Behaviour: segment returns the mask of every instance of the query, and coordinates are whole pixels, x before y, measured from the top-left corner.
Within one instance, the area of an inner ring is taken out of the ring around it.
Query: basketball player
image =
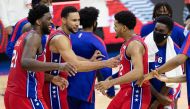
[[[51,21],[51,16],[49,12],[49,8],[44,5],[39,5],[32,9],[31,9],[28,16],[28,20],[33,26],[33,30],[23,34],[18,40],[14,48],[10,71],[8,79],[7,87],[4,98],[5,104],[6,109],[48,109],[48,108],[43,98],[42,89],[44,82],[44,71],[56,70],[67,71],[71,73],[75,73],[75,67],[70,64],[66,63],[65,64],[59,63],[60,64],[54,63],[45,63],[45,54],[44,50],[45,50],[42,46],[41,40],[42,34],[48,34],[50,33]],[[45,79],[54,83],[60,78],[56,78],[56,80],[54,80],[52,76],[47,76],[49,77]],[[64,79],[60,80],[64,82]]]
[[[72,33],[74,33],[78,31],[78,27],[80,23],[80,17],[78,11],[75,7],[69,6],[68,6],[64,8],[61,13],[62,22],[62,26],[56,30],[57,31],[51,33],[47,44],[47,61],[52,62],[60,63],[61,62],[69,62],[72,64],[76,65],[77,71],[81,72],[82,71],[89,71],[102,68],[105,67],[115,67],[117,66],[119,62],[118,59],[114,58],[104,61],[91,62],[83,58],[79,57],[77,57],[73,51],[71,46],[72,44],[71,43],[69,34]],[[54,85],[53,86],[51,82],[50,83],[46,83],[44,89],[44,93],[46,102],[49,108],[54,109],[68,109],[67,96],[67,90],[61,91],[58,87]],[[55,75],[59,75],[62,77],[67,78],[67,75],[63,75],[65,74],[55,70],[53,71],[51,71],[50,74]]]
[[[148,53],[146,45],[140,37],[134,32],[134,28],[136,24],[136,18],[134,14],[129,11],[121,11],[116,14],[114,23],[115,27],[114,26],[116,33],[117,37],[122,37],[125,41],[122,46],[120,50],[120,65],[119,76],[118,78],[112,79],[105,81],[99,82],[96,86],[97,90],[100,90],[103,94],[106,89],[107,89],[114,85],[116,85],[120,84],[121,88],[117,95],[115,96],[111,102],[108,107],[108,109],[148,109],[151,98],[150,85],[148,82],[144,83],[142,87],[137,87],[139,86],[135,85],[136,80],[137,80],[143,77],[143,75],[148,73]]]

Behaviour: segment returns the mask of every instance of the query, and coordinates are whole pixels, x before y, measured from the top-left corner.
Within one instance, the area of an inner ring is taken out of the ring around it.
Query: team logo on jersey
[[[161,63],[162,63],[163,60],[162,57],[158,57],[158,61],[156,62]]]

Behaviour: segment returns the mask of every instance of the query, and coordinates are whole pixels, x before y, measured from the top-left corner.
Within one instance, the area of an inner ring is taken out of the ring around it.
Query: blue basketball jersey
[[[74,97],[81,100],[89,102],[94,103],[95,99],[94,87],[95,83],[96,73],[98,70],[103,76],[105,80],[107,77],[112,75],[112,69],[110,68],[101,68],[103,69],[87,72],[78,72],[74,77],[70,77],[68,78],[69,82],[68,92],[68,96]],[[91,32],[84,32],[80,31],[75,34],[71,34],[70,38],[71,38],[72,45],[72,49],[73,49],[76,55],[83,57],[87,59],[90,59],[93,55],[96,49],[97,50],[98,50],[106,57],[102,59],[104,60],[108,59],[108,56],[105,45],[102,39]],[[110,95],[114,95],[115,94],[113,86],[112,88],[110,88],[108,92]]]

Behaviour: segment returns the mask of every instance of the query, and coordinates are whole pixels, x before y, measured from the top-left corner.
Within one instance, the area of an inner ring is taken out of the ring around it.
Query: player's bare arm
[[[183,75],[175,77],[168,77],[161,75],[154,75],[154,77],[155,77],[161,81],[169,83],[177,83],[186,82],[186,74]]]
[[[49,44],[50,48],[51,51],[56,53],[60,53],[63,59],[67,62],[69,62],[75,65],[76,65],[78,71],[89,71],[102,68],[107,67],[116,67],[118,64],[119,62],[120,61],[114,58],[110,59],[106,61],[93,62],[87,61],[80,61],[75,54],[71,48],[70,41],[66,36],[56,35],[58,36],[53,37],[50,42]]]
[[[40,53],[39,54],[42,52],[41,43],[41,36],[37,35],[39,34],[33,33],[29,33],[34,35],[30,35],[26,37],[24,46],[25,46],[24,48],[22,57],[21,62],[22,67],[27,70],[36,71],[44,71],[59,70],[68,71],[74,73],[76,72],[76,68],[73,65],[69,64],[69,65],[65,63],[64,64],[50,63],[46,63],[35,60],[36,56],[36,53]]]
[[[143,77],[143,55],[145,51],[144,47],[141,43],[137,41],[134,41],[130,43],[126,51],[126,54],[130,57],[131,57],[132,62],[134,69],[128,73],[126,73],[126,74],[122,76],[108,81],[104,81],[100,82],[96,85],[96,88],[102,92],[103,91],[111,87],[111,86],[125,83],[128,83],[141,78]],[[142,61],[139,61],[140,60]]]
[[[141,86],[143,82],[148,80],[154,78],[154,75],[158,75],[164,73],[173,69],[179,66],[180,65],[182,65],[186,61],[188,57],[186,55],[182,54],[178,54],[178,55],[174,57],[167,62],[163,65],[161,66],[157,69],[153,71],[148,74],[145,75],[143,79],[138,81],[137,83],[140,87]]]
[[[106,56],[102,55],[100,51],[98,50],[96,50],[93,55],[90,59],[87,59],[83,57],[79,56],[77,56],[78,60],[83,61],[93,61],[91,62],[96,61],[101,61],[103,56],[104,57]]]
[[[179,65],[183,65],[182,64],[186,62],[184,61],[186,61],[188,57],[186,55],[182,54],[179,54],[167,62],[163,65],[158,68],[157,70],[159,74],[164,73],[173,69],[179,66]]]

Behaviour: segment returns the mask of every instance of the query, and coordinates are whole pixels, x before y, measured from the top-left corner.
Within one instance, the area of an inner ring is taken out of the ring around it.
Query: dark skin
[[[159,72],[161,68],[161,70],[163,69],[163,66],[168,65],[169,62],[170,66],[164,67],[164,69],[167,69],[165,70],[161,72],[164,73],[170,70],[168,70],[168,69],[172,69],[182,64],[186,58],[185,59],[185,55],[183,59],[183,55],[178,55],[171,60],[173,60],[173,61],[170,60],[163,65],[158,68],[158,70]],[[166,25],[163,24],[158,22],[158,24],[157,22],[154,30],[161,33],[166,34],[171,34],[171,30],[168,29]],[[166,97],[164,97],[166,98],[161,101],[159,100],[156,100],[156,101],[152,103],[151,108],[154,108],[158,106],[159,104],[160,103],[164,105],[164,104],[166,105],[168,104],[170,100]],[[164,86],[165,88],[161,90],[160,94],[165,95],[167,95],[169,91],[169,88],[165,86]],[[166,44],[167,40],[166,38],[165,40],[158,44],[156,45],[158,46],[162,46]],[[148,79],[149,78],[150,80],[153,73],[152,74],[148,73],[150,74],[145,75],[145,79]],[[159,94],[155,92],[153,95],[156,96]],[[168,102],[162,102],[162,101],[166,101],[165,100]],[[175,58],[175,61],[173,59]]]
[[[41,40],[42,34],[44,34],[42,30],[41,31],[42,22],[45,22],[42,20],[48,20],[47,25],[48,26],[50,26],[51,22],[51,17],[50,13],[46,13],[40,20],[37,20],[37,24],[33,27],[35,32],[28,33],[30,34],[25,38],[24,48],[21,61],[21,64],[23,68],[28,70],[35,71],[43,71],[60,70],[66,70],[65,68],[65,64],[50,63],[46,63],[35,60],[36,54],[40,54],[44,51],[42,51],[42,47]],[[70,66],[68,70],[70,70],[74,73],[75,72]]]
[[[42,28],[41,30],[42,26],[46,26],[46,28],[47,30],[50,25],[51,27],[51,17],[50,13],[45,13],[43,17],[37,20],[36,23],[33,28],[34,30],[27,35],[25,39],[23,52],[21,60],[21,65],[23,69],[33,71],[46,71],[57,70],[69,72],[70,75],[74,75],[76,72],[76,67],[68,63],[56,63],[46,62],[46,63],[39,61],[35,59],[36,55],[36,54],[40,54],[43,52],[42,47],[41,40],[42,34],[48,34],[43,32]],[[49,75],[46,74],[45,76],[45,80],[47,81],[51,81],[55,84],[57,85],[62,89],[66,86],[68,85],[67,81],[62,78],[56,77]]]
[[[161,90],[160,92],[156,91],[153,86],[152,88],[151,86],[151,91],[153,95],[158,99],[156,100],[152,103],[151,108],[155,108],[160,104],[164,105],[168,105],[172,102],[171,101],[167,96],[169,92],[170,88],[164,85]],[[154,30],[155,31],[159,32],[163,34],[169,34],[172,32],[168,29],[167,25],[157,22]],[[163,46],[167,43],[167,39],[166,39],[160,43],[157,44],[157,46]]]

